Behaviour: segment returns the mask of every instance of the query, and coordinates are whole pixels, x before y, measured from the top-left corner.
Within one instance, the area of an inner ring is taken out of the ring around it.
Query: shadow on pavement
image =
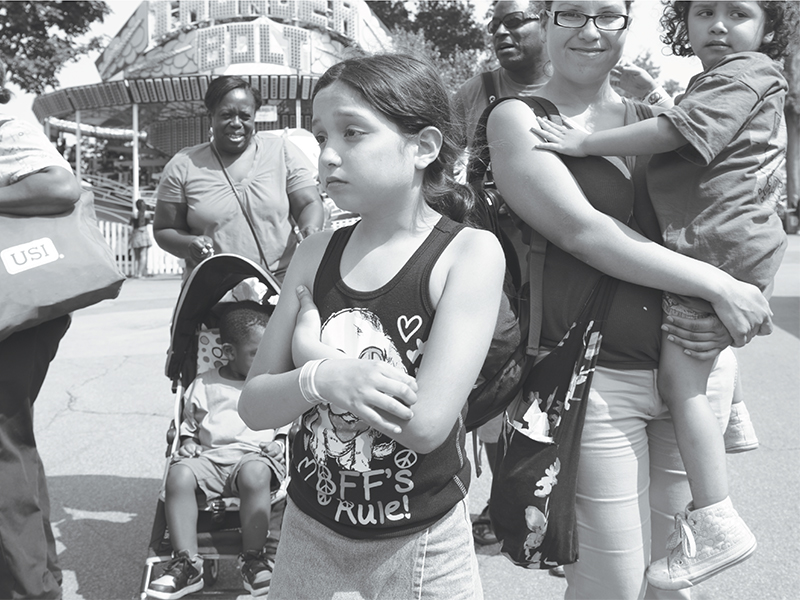
[[[47,478],[52,503],[51,518],[57,542],[60,566],[65,573],[64,598],[76,597],[88,600],[108,600],[138,597],[138,591],[155,511],[160,480],[99,475],[73,475]],[[69,572],[74,573],[78,589],[69,589],[75,585]]]

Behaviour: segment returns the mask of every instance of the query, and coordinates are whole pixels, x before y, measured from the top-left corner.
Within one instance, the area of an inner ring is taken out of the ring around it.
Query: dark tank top
[[[598,361],[601,366],[623,370],[650,369],[657,367],[660,349],[661,301],[662,291],[620,281],[604,326],[603,341]],[[560,156],[591,205],[599,211],[615,218],[656,243],[661,243],[660,230],[647,190],[645,174],[648,157],[637,157],[630,179],[604,157],[579,157]],[[551,243],[547,243],[543,278],[543,312],[541,338],[541,347],[554,348],[580,313],[595,284],[603,274]],[[650,110],[638,104],[632,104],[627,107],[626,124],[652,116]]]
[[[464,452],[465,432],[463,424],[466,408],[466,403],[445,441],[430,454],[419,454],[370,427],[356,416],[329,405],[318,405],[306,412],[293,445],[292,476],[289,488],[290,497],[305,513],[336,532],[351,538],[384,538],[410,534],[424,529],[442,517],[466,496],[470,477],[470,465]],[[341,350],[349,357],[384,361],[414,376],[419,367],[434,317],[434,311],[429,294],[429,280],[433,268],[441,254],[463,226],[443,216],[429,235],[402,268],[388,283],[376,290],[367,292],[353,290],[344,283],[339,270],[342,254],[356,225],[335,231],[318,268],[314,285],[314,298],[322,320],[321,341]]]

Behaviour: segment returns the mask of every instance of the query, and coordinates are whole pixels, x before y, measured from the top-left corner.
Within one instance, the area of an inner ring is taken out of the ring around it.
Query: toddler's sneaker
[[[255,597],[267,595],[270,586],[274,564],[273,560],[266,557],[263,552],[251,551],[247,551],[239,556],[239,561],[244,588]]]
[[[758,449],[759,443],[748,410],[743,402],[732,404],[729,421],[724,434],[725,449],[727,453],[738,453]]]
[[[730,498],[701,509],[693,510],[688,506],[685,513],[675,515],[676,527],[667,544],[668,556],[652,563],[646,573],[648,582],[654,587],[669,590],[676,590],[691,587],[750,557],[756,549],[755,537],[732,506]]]
[[[146,592],[148,596],[162,600],[175,600],[193,592],[201,590],[204,586],[203,573],[203,560],[196,554],[194,562],[188,551],[184,550],[174,555],[172,559],[168,562],[161,577],[151,582]]]

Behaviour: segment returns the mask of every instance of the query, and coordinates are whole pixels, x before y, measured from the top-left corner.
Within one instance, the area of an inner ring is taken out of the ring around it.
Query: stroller
[[[232,254],[218,254],[207,259],[198,265],[184,284],[174,312],[171,329],[171,341],[166,364],[166,374],[172,382],[172,389],[175,394],[174,416],[167,433],[167,462],[162,483],[162,491],[169,467],[169,459],[180,446],[179,432],[185,403],[184,392],[198,374],[209,368],[220,366],[222,357],[214,330],[219,306],[225,301],[255,300],[264,304],[275,305],[281,288],[273,276],[248,259]],[[205,586],[213,585],[219,575],[219,559],[236,559],[241,551],[241,531],[238,510],[238,498],[218,498],[201,507],[198,516],[198,552],[204,559],[203,577]],[[168,562],[173,556],[167,525],[164,499],[159,497],[149,547],[141,582],[140,597],[145,600],[150,583],[155,579],[154,572],[156,565]],[[287,478],[278,490],[273,491],[269,538],[270,544],[277,545],[285,504]],[[288,466],[288,442],[284,458]]]

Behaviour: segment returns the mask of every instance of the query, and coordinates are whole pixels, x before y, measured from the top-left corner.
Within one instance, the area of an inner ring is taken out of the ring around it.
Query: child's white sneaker
[[[755,537],[733,507],[728,497],[721,502],[695,511],[688,506],[685,513],[675,515],[676,527],[667,544],[668,556],[652,563],[646,573],[648,582],[654,587],[669,590],[683,589],[697,584],[750,557],[756,549]]]
[[[239,555],[239,562],[243,583],[246,590],[254,597],[265,596],[268,594],[274,567],[274,561],[268,558],[263,552],[253,551],[248,551]]]
[[[186,595],[200,590],[204,587],[203,570],[203,559],[196,555],[192,558],[188,551],[184,550],[175,554],[171,560],[167,563],[163,573],[159,578],[150,583],[146,591],[147,595],[160,600],[176,600]]]
[[[743,402],[732,404],[729,421],[724,434],[725,449],[727,453],[738,453],[758,449],[759,443],[750,416],[749,412]]]

